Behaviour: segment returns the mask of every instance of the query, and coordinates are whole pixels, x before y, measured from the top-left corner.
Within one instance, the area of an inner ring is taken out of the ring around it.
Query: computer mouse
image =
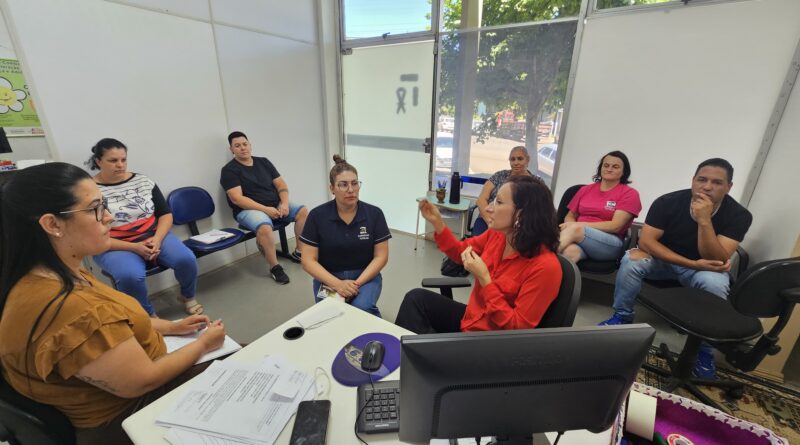
[[[381,367],[385,352],[385,348],[382,342],[378,341],[369,341],[363,349],[361,361],[361,367],[364,371],[371,372],[377,371]]]

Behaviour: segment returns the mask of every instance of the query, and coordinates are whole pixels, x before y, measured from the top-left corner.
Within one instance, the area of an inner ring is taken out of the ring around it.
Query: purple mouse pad
[[[400,343],[399,339],[391,335],[383,333],[367,333],[353,339],[343,346],[336,356],[331,367],[333,377],[342,385],[355,387],[370,382],[370,378],[374,382],[381,380],[399,367],[400,361]],[[364,347],[369,341],[379,341],[384,344],[385,352],[383,362],[380,368],[371,374],[361,369],[361,358]]]

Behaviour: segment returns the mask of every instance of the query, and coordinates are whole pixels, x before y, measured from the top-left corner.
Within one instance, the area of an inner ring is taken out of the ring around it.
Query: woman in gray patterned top
[[[504,183],[512,176],[532,176],[541,180],[540,178],[529,171],[528,168],[530,157],[527,150],[524,146],[517,146],[511,149],[509,156],[509,161],[511,169],[498,171],[491,176],[484,185],[476,202],[480,215],[474,223],[472,232],[473,236],[479,235],[488,229],[486,221],[488,215],[486,209],[491,201],[495,198],[497,192]]]
[[[154,181],[144,175],[127,171],[127,147],[116,139],[104,138],[92,148],[92,156],[87,163],[91,169],[101,170],[93,178],[108,203],[106,207],[114,218],[111,229],[111,249],[92,258],[107,273],[111,275],[118,290],[134,297],[151,316],[157,316],[149,300],[146,279],[146,269],[157,263],[173,269],[181,290],[180,301],[184,303],[186,312],[191,315],[203,313],[203,306],[196,301],[197,266],[195,254],[170,232],[173,220],[171,212],[162,193]]]

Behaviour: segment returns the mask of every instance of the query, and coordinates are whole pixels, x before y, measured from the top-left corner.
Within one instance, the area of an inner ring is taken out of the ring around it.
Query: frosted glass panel
[[[431,135],[432,88],[433,82],[433,42],[414,43],[354,49],[352,54],[343,57],[343,80],[346,152],[349,161],[359,169],[359,177],[365,183],[360,195],[363,200],[382,208],[390,228],[413,233],[416,216],[416,198],[426,195],[431,156],[424,150],[423,144]]]

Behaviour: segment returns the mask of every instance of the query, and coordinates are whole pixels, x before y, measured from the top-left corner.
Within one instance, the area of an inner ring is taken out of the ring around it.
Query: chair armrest
[[[423,279],[421,285],[428,288],[455,288],[470,287],[471,283],[468,278],[464,277],[445,277],[441,278],[427,278]]]

